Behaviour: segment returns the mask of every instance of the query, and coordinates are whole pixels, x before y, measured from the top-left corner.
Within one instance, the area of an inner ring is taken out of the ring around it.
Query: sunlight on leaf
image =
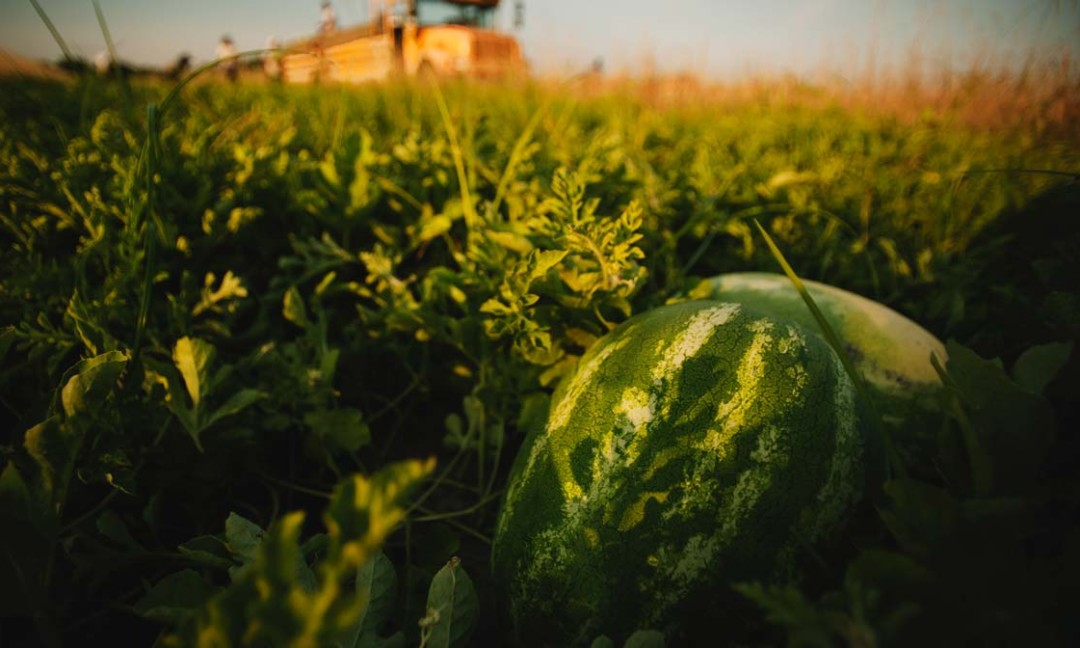
[[[197,409],[208,385],[210,367],[216,353],[215,347],[208,342],[196,338],[182,337],[176,343],[173,354],[173,361],[181,373],[185,385],[193,405]]]

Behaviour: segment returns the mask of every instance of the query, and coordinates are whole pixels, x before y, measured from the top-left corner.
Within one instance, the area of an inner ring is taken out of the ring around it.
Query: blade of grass
[[[115,65],[119,65],[119,58],[116,48],[106,21],[98,0],[92,0],[93,5],[99,26],[101,30],[111,62]],[[130,85],[126,74],[118,74],[126,110],[130,112],[133,107],[134,101]]]
[[[1080,172],[1051,169],[1013,168],[986,168],[984,169],[971,169],[961,172],[962,176],[982,174],[1001,173],[1031,174],[1036,175],[1050,175],[1068,177],[1074,180],[1080,180]]]
[[[119,59],[116,49],[98,0],[92,0],[92,4],[95,11],[96,17],[104,39],[110,59],[113,63],[118,63]]]
[[[149,217],[146,222],[145,253],[144,275],[133,348],[133,361],[139,357],[142,338],[149,312],[153,279],[155,270],[158,232],[156,227],[157,217],[155,205],[155,189],[158,153],[158,106],[152,102],[147,108],[147,141],[144,149],[146,206],[146,213]]]
[[[452,155],[459,183],[460,194],[463,205],[467,229],[466,242],[466,251],[469,248],[477,218],[471,198],[467,175],[465,169],[461,147],[458,140],[455,128],[450,116],[446,102],[437,81],[432,78],[431,85],[434,91],[437,105],[450,143]]]
[[[496,190],[496,194],[492,204],[492,213],[497,213],[514,171],[521,160],[523,153],[554,97],[553,93],[534,113],[514,145]]]
[[[50,32],[53,38],[57,43],[63,53],[65,59],[69,61],[75,60],[69,48],[51,20],[37,1],[38,0],[29,0],[42,21]]]
[[[887,457],[886,472],[886,479],[890,479],[893,471],[901,478],[906,477],[906,471],[894,446],[891,437],[881,424],[881,418],[874,401],[862,378],[855,369],[839,338],[786,258],[770,236],[756,218],[754,223],[774,258],[778,262],[812,314],[828,343],[840,360],[844,369],[854,384],[860,396],[870,409],[870,423],[880,437],[885,448]]]
[[[931,363],[944,385],[949,388],[951,394],[949,399],[952,412],[958,424],[961,434],[961,438],[968,456],[972,477],[972,483],[976,497],[988,497],[992,491],[993,473],[992,463],[986,451],[979,442],[973,425],[957,396],[959,389],[944,367],[936,354],[931,354]]]

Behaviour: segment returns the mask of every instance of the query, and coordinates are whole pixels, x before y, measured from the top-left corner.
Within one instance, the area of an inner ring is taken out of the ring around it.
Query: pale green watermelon
[[[719,595],[730,594],[733,581],[783,579],[793,574],[799,552],[835,529],[859,497],[863,486],[866,434],[856,391],[835,354],[821,339],[799,327],[731,302],[699,301],[665,306],[630,319],[595,344],[556,389],[545,428],[527,440],[513,467],[493,547],[494,574],[504,596],[509,597],[517,642],[536,645],[577,646],[601,634],[621,638],[640,628],[676,629]]]
[[[857,371],[870,389],[874,404],[887,429],[891,431],[907,463],[916,471],[924,466],[935,442],[934,435],[940,419],[938,403],[942,384],[929,358],[935,353],[944,367],[947,355],[944,345],[933,335],[911,320],[881,304],[847,291],[814,281],[802,280],[808,291],[842,342]],[[773,317],[800,324],[809,331],[821,336],[821,330],[805,303],[788,278],[781,274],[749,272],[720,275],[707,281],[692,293],[692,297],[715,299],[745,304]]]

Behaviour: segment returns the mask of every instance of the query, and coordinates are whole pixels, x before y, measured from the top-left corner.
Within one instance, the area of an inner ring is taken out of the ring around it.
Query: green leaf
[[[219,312],[236,308],[233,303],[223,308],[221,304],[226,301],[240,299],[247,297],[248,293],[240,278],[235,275],[231,271],[227,271],[221,281],[220,286],[217,290],[213,290],[213,283],[216,278],[214,274],[210,273],[206,275],[200,301],[192,310],[193,316],[198,316],[206,311]],[[245,215],[253,215],[250,210],[237,212],[235,208],[230,216],[229,229],[237,227]]]
[[[110,389],[114,387],[117,379],[128,361],[128,355],[119,351],[112,351],[81,361],[71,370],[75,372],[62,389],[62,403],[65,414],[69,417],[75,417],[93,412]]]
[[[376,553],[384,540],[406,513],[398,507],[409,490],[434,469],[434,459],[426,461],[409,461],[388,465],[369,479],[357,474],[339,484],[324,516],[327,529],[326,553],[320,558],[317,578],[304,561],[305,553],[322,552],[323,539],[308,542],[302,550],[298,539],[304,520],[304,512],[293,512],[278,518],[267,533],[241,516],[232,513],[226,521],[226,541],[233,554],[246,562],[242,570],[231,570],[232,584],[208,601],[194,622],[168,641],[175,645],[198,645],[198,637],[215,636],[221,645],[259,645],[326,646],[341,645],[361,625],[365,602],[353,592],[342,592],[341,581]],[[371,592],[381,592],[387,580],[377,562],[373,566]],[[378,648],[400,647],[400,634],[384,640],[364,633]],[[372,623],[380,613],[380,602],[372,610]]]
[[[226,520],[226,541],[228,548],[241,563],[239,566],[233,566],[228,569],[234,583],[241,579],[259,558],[261,550],[268,540],[270,534],[254,523],[235,513],[231,513]],[[314,574],[305,562],[298,546],[293,567],[295,581],[307,592],[313,592],[316,586]]]
[[[1041,394],[1047,386],[1051,383],[1068,361],[1073,347],[1072,341],[1067,343],[1052,343],[1033,347],[1025,351],[1017,360],[1013,370],[1013,376],[1016,383],[1025,390],[1035,394]]]
[[[847,581],[888,591],[902,593],[914,586],[929,583],[932,579],[932,574],[911,557],[900,553],[879,549],[869,549],[864,551],[848,565],[845,576]]]
[[[362,413],[358,410],[351,408],[341,408],[334,410],[318,410],[308,413],[304,418],[305,424],[322,439],[329,442],[332,447],[350,452],[355,452],[370,442],[370,430],[364,421]]]
[[[303,300],[298,290],[295,286],[290,286],[283,298],[283,315],[286,320],[301,328],[307,328],[310,324]]]
[[[220,569],[227,569],[235,565],[229,549],[221,539],[215,536],[205,535],[196,537],[180,545],[178,551],[193,561],[209,567]]]
[[[365,601],[364,609],[359,620],[344,643],[345,648],[366,648],[378,645],[378,631],[389,616],[396,596],[397,580],[393,565],[383,552],[379,551],[358,569],[355,584],[355,592]]]
[[[253,389],[243,389],[230,397],[221,407],[217,408],[201,427],[205,429],[222,419],[240,412],[256,402],[267,397],[267,394],[261,391]]]
[[[893,480],[885,484],[884,489],[892,505],[878,512],[880,516],[899,543],[911,555],[924,556],[930,553],[952,548],[958,540],[957,530],[961,521],[959,504],[954,496],[942,488],[916,480]]]
[[[369,479],[359,475],[346,479],[335,488],[329,505],[324,515],[324,519],[330,538],[329,553],[333,555],[340,553],[348,564],[358,566],[364,563],[385,538],[405,518],[405,510],[401,507],[407,494],[434,469],[436,461],[432,458],[425,461],[413,460],[392,464],[380,470]]]
[[[124,547],[135,549],[142,549],[142,547],[131,534],[127,526],[119,515],[113,510],[107,509],[96,519],[96,528],[101,535]]]
[[[27,452],[36,463],[40,472],[41,490],[50,501],[54,510],[58,511],[66,496],[66,489],[73,471],[81,436],[69,426],[61,422],[58,416],[53,416],[25,432],[24,445]]]
[[[253,562],[266,536],[266,532],[260,526],[234,512],[227,517],[225,525],[225,539],[228,549],[240,562],[241,566],[230,568],[230,575],[235,582],[241,576],[245,568]]]
[[[589,648],[615,648],[615,644],[612,639],[605,635],[601,635],[593,640]]]
[[[212,344],[196,338],[183,337],[178,340],[175,346],[173,354],[173,361],[180,372],[194,408],[197,409],[208,387],[209,370],[214,358],[216,350]]]
[[[460,564],[460,560],[454,556],[433,578],[428,595],[427,606],[431,623],[427,628],[427,646],[434,648],[448,648],[466,645],[470,634],[477,621],[479,611],[477,596],[471,580]]]
[[[624,648],[664,648],[666,644],[664,634],[656,630],[638,630],[631,635],[624,644]]]
[[[488,239],[505,248],[521,255],[528,254],[533,248],[532,242],[526,237],[520,234],[514,232],[493,230],[486,230],[485,235]]]
[[[195,571],[187,569],[166,576],[151,588],[134,606],[135,611],[145,618],[176,626],[192,618],[197,610],[214,594],[215,588],[208,583]]]
[[[745,584],[737,584],[733,586],[735,590],[755,603],[765,612],[766,619],[771,623],[785,627],[791,634],[789,641],[791,645],[824,646],[834,646],[832,634],[829,623],[822,613],[797,589],[791,586],[765,586],[757,582]]]
[[[569,251],[563,250],[546,250],[538,252],[534,251],[530,253],[529,262],[531,272],[529,277],[530,281],[541,278],[552,268],[560,263],[567,255]]]
[[[425,243],[444,234],[450,230],[453,224],[451,219],[443,213],[421,220],[420,229],[416,237],[418,243]]]
[[[947,343],[949,358],[946,366],[948,378],[947,384],[963,403],[979,445],[974,451],[984,451],[992,467],[992,489],[999,493],[1012,493],[1032,487],[1039,468],[1054,439],[1055,431],[1054,414],[1046,400],[1011,381],[998,361],[986,360],[954,341]],[[984,489],[977,494],[984,496],[989,493]]]

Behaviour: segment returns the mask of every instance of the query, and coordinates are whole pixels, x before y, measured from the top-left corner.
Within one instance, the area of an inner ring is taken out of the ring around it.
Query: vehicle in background
[[[525,64],[519,44],[514,37],[494,30],[494,16],[500,0],[371,0],[372,15],[369,23],[343,29],[323,30],[311,38],[289,44],[281,61],[283,80],[294,83],[310,83],[315,81],[358,82],[384,79],[394,74],[415,75],[419,74],[456,75],[485,78],[499,78],[524,72]]]

